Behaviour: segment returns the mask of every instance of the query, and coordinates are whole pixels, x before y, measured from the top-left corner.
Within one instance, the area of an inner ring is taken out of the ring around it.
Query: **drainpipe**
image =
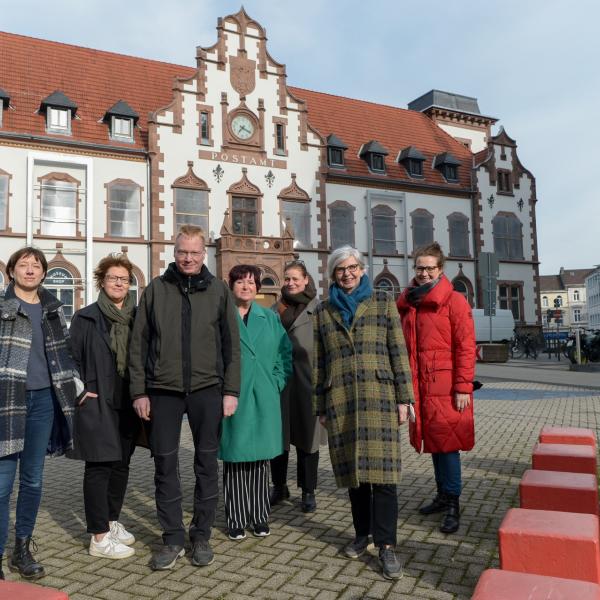
[[[147,265],[148,267],[146,277],[146,286],[149,284],[152,278],[152,201],[151,178],[151,163],[149,153],[146,156],[147,183],[146,190],[147,190],[146,194],[147,232],[146,236],[148,241],[147,246]]]
[[[87,162],[86,193],[86,257],[85,261],[86,283],[86,292],[85,305],[91,303],[94,291],[93,271],[94,267],[93,239],[94,221],[94,181],[93,160],[91,159]]]

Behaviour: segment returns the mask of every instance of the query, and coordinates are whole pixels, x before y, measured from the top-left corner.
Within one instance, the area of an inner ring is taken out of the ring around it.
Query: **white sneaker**
[[[133,556],[135,552],[135,550],[121,543],[113,537],[109,531],[100,542],[95,541],[93,534],[90,542],[89,553],[91,556],[102,557],[112,559],[124,559]]]
[[[134,535],[127,531],[123,525],[118,521],[110,521],[109,524],[110,531],[110,535],[116,540],[122,544],[127,546],[131,546],[135,543],[135,539]]]

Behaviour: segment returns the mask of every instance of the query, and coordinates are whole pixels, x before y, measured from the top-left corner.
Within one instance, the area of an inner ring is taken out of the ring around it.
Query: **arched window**
[[[61,267],[56,267],[48,270],[46,278],[43,285],[53,293],[63,304],[63,311],[68,324],[74,314],[74,304],[75,288],[73,276],[69,271]]]
[[[347,244],[353,246],[355,245],[354,216],[354,207],[347,202],[338,200],[334,202],[329,206],[330,225],[330,232],[331,248],[334,249]]]
[[[461,294],[468,300],[469,296],[468,290],[467,286],[463,280],[458,279],[453,281],[453,289]]]
[[[136,306],[139,301],[139,287],[137,277],[132,272],[132,277],[128,294],[132,297]]]
[[[492,221],[493,226],[494,250],[500,259],[523,259],[523,246],[522,223],[514,213],[505,213],[499,212]]]
[[[396,249],[395,212],[391,207],[384,205],[378,205],[372,208],[373,247],[375,253],[384,254],[394,254],[398,251]]]
[[[141,237],[141,187],[133,181],[125,179],[117,179],[107,184],[108,204],[108,235],[115,237]]]
[[[420,247],[433,243],[434,239],[433,214],[425,209],[416,209],[410,214],[412,223],[411,223],[413,242],[413,251]]]
[[[548,296],[543,296],[542,299],[542,307],[544,307],[545,308],[549,306]]]
[[[562,297],[561,295],[557,295],[555,299],[555,304],[559,307],[563,306],[563,302]]]
[[[261,278],[261,285],[264,286],[275,286],[275,282],[273,279],[273,278],[266,276],[268,277],[265,277]]]
[[[455,212],[447,216],[448,222],[448,226],[450,246],[450,256],[464,257],[469,256],[468,217],[461,213]]]
[[[573,295],[573,300],[575,301],[579,301],[580,299],[580,294],[579,290],[574,290]]]

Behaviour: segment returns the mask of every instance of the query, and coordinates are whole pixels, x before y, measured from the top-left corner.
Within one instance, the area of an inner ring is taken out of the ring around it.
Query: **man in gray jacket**
[[[154,457],[157,516],[163,531],[163,546],[153,554],[150,567],[154,570],[170,569],[184,553],[185,530],[183,523],[181,486],[178,469],[178,453],[183,415],[187,413],[195,447],[194,468],[196,478],[193,519],[188,530],[192,547],[192,564],[199,566],[212,564],[214,557],[209,541],[218,501],[218,468],[217,457],[221,419],[235,413],[240,386],[240,358],[239,333],[235,303],[227,286],[211,274],[203,263],[206,254],[204,234],[199,227],[184,224],[176,238],[174,260],[163,275],[154,279],[143,293],[132,332],[130,348],[130,387],[136,413],[143,419],[150,421],[150,446]]]

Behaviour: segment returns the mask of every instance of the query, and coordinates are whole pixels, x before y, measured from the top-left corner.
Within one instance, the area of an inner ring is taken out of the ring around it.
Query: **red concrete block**
[[[520,484],[520,507],[524,509],[533,509],[593,514],[598,515],[598,490],[596,476],[588,473],[577,473],[537,470],[527,470],[522,477]]]
[[[559,471],[577,473],[586,473],[597,475],[597,465],[595,448],[586,445],[568,444],[538,443],[533,447],[532,460],[533,469],[552,471]]]
[[[0,580],[0,600],[68,600],[68,594],[53,588],[44,587],[23,582],[3,581]]]
[[[583,581],[507,571],[490,569],[483,572],[475,589],[471,600],[600,600],[600,585]]]
[[[598,517],[594,515],[565,512],[524,509],[509,509],[499,529],[500,567],[505,570],[600,583],[600,547]]]
[[[596,437],[595,432],[591,429],[572,427],[561,427],[546,425],[541,429],[539,436],[539,441],[543,443],[586,445],[592,446],[596,449]]]

